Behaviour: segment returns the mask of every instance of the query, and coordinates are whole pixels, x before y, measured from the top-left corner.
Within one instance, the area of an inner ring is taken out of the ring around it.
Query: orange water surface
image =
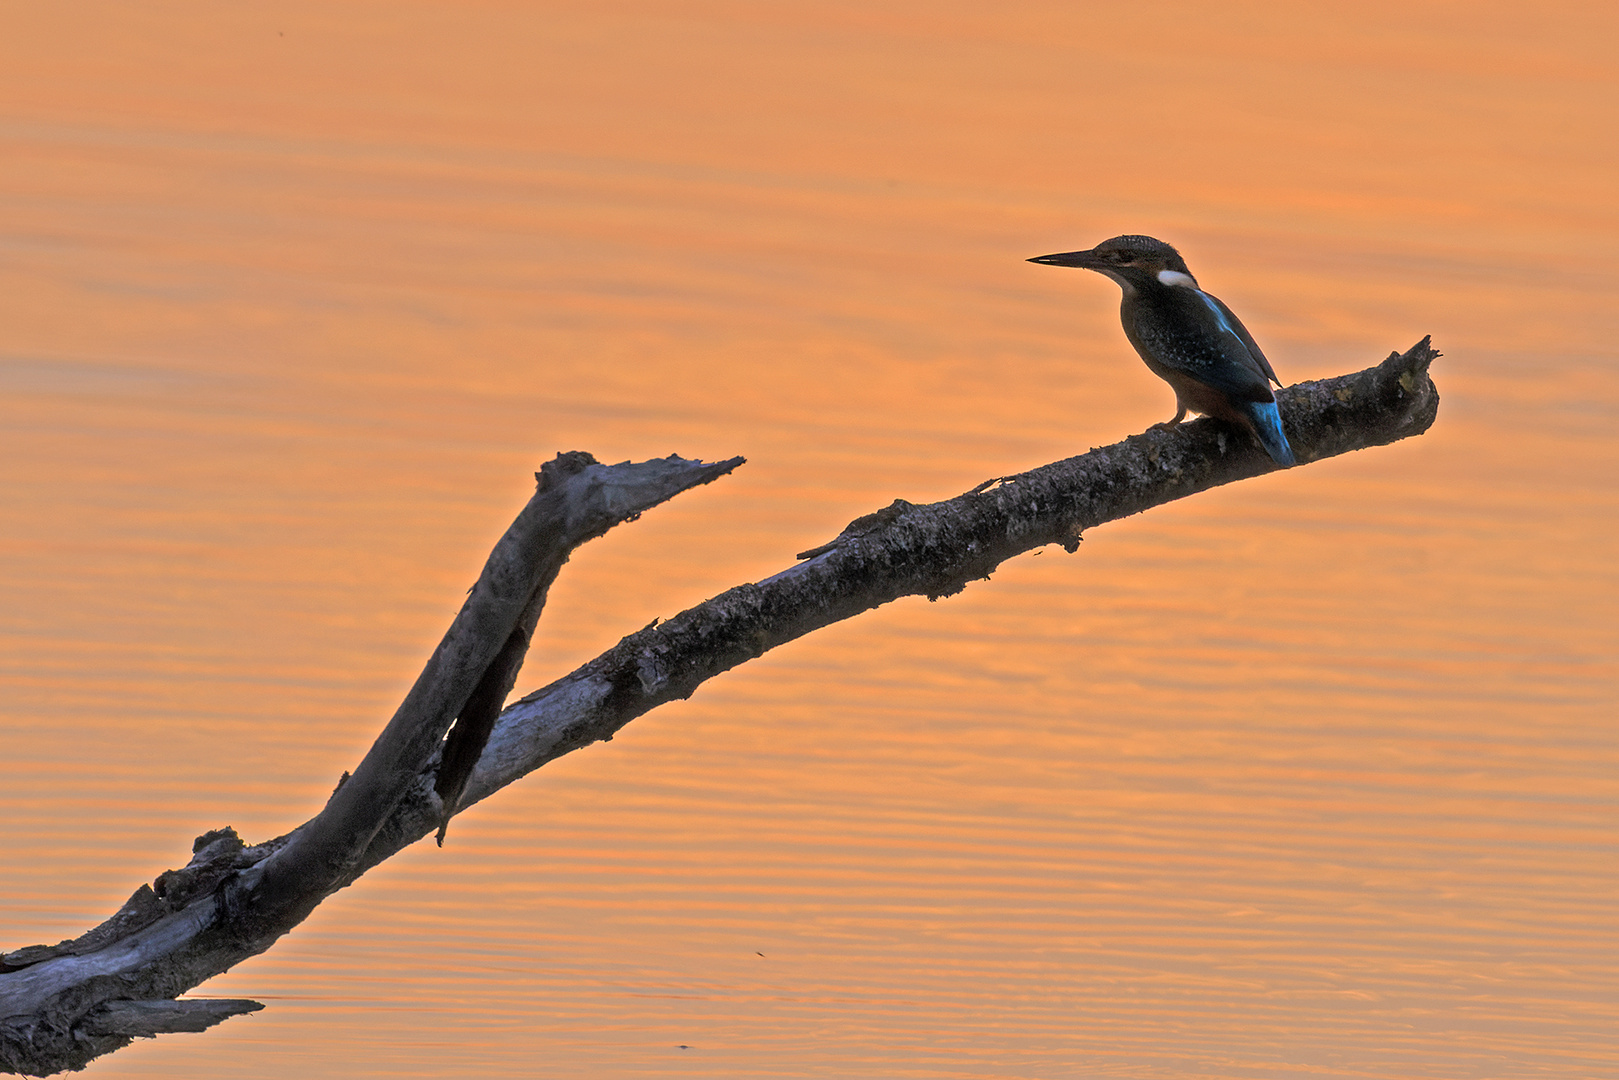
[[[1022,261],[1132,231],[1165,237],[1252,328],[1286,383],[1359,369],[1433,334],[1441,415],[1425,437],[1228,487],[1093,531],[1075,556],[1047,548],[944,601],[905,600],[781,648],[503,792],[334,897],[274,949],[198,989],[269,1004],[208,1033],[144,1041],[91,1066],[90,1076],[335,1077],[1619,1077],[1619,212],[1619,14],[1592,3],[1112,4],[1053,2],[324,3],[0,3],[0,950],[78,935],[219,825],[264,840],[308,818],[390,715],[545,460],[564,448],[621,458],[748,456],[747,466],[580,550],[555,588],[519,691],[547,682],[654,619],[771,572],[896,496],[920,503],[1124,437],[1170,415],[1174,397],[1128,350],[1109,281]]]

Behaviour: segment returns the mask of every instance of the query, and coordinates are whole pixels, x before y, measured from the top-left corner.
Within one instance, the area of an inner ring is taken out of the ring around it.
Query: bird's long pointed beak
[[[1094,269],[1104,264],[1093,250],[1078,251],[1045,255],[1028,259],[1029,262],[1049,265],[1088,268]]]

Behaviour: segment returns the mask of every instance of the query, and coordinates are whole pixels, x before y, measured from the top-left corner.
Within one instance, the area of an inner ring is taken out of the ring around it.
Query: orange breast
[[[1181,404],[1191,411],[1251,427],[1251,423],[1244,414],[1232,406],[1223,394],[1177,371],[1160,369],[1156,372],[1173,387]]]

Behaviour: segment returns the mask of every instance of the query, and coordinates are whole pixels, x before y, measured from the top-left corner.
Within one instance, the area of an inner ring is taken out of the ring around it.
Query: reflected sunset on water
[[[0,951],[79,935],[222,825],[260,842],[310,817],[391,716],[545,462],[562,449],[621,459],[747,456],[747,465],[578,550],[554,587],[517,693],[543,686],[638,630],[737,584],[767,577],[895,497],[922,504],[1143,431],[1175,408],[1119,330],[1119,290],[1098,276],[1024,262],[1128,232],[1163,237],[1247,324],[1286,384],[1359,370],[1432,334],[1441,411],[1427,435],[1202,493],[1014,560],[947,600],[902,600],[769,652],[460,815],[442,850],[421,842],[330,899],[273,949],[195,991],[268,1004],[206,1033],[142,1041],[91,1066],[86,1076],[369,1077],[1591,1077],[1619,1075],[1619,737],[1619,494],[1617,16],[1591,7],[1366,3],[1341,10],[1201,5],[715,3],[7,5],[0,41],[0,718]]]

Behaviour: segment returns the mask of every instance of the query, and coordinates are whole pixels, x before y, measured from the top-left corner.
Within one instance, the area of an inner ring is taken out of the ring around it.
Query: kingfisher
[[[1122,288],[1121,319],[1126,336],[1151,371],[1170,384],[1177,396],[1177,412],[1171,420],[1154,426],[1154,430],[1168,430],[1181,422],[1190,410],[1249,429],[1277,464],[1288,468],[1297,462],[1286,438],[1270,383],[1282,384],[1253,337],[1225,303],[1201,289],[1178,251],[1172,245],[1148,236],[1126,235],[1106,240],[1090,250],[1045,255],[1027,260],[1035,263],[1092,269],[1114,280]]]

